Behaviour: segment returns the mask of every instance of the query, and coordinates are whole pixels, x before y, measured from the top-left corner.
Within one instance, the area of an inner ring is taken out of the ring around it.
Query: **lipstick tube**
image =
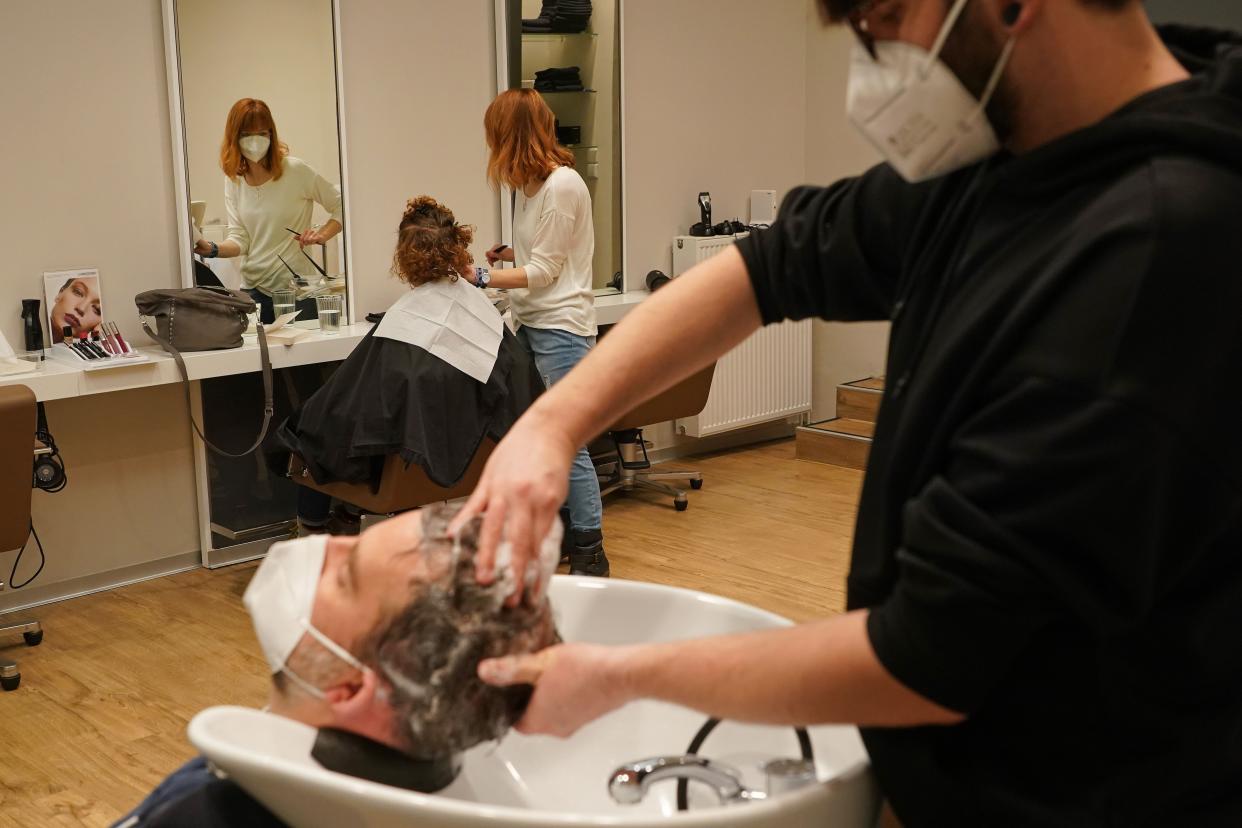
[[[133,354],[134,350],[123,337],[118,325],[115,322],[111,323],[113,333],[117,340],[120,344],[124,354]]]
[[[124,351],[111,328],[111,323],[104,322],[103,328],[104,336],[109,345],[110,349],[114,356],[124,356]]]

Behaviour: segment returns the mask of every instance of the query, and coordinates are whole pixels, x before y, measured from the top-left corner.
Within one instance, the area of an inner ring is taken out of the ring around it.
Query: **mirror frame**
[[[625,253],[626,249],[628,210],[626,115],[626,83],[624,67],[625,20],[623,9],[626,0],[617,0],[617,15],[618,45],[616,58],[620,84],[620,123],[621,251],[622,295],[635,291],[645,291],[645,283],[643,277],[636,277],[632,284]],[[515,19],[519,28],[515,40],[520,43],[521,0],[494,0],[494,11],[496,44],[497,94],[509,88],[511,25]],[[513,208],[512,191],[502,186],[499,196],[502,241],[512,244]],[[603,289],[595,289],[597,299]],[[602,295],[618,295],[609,292]],[[512,14],[516,5],[516,15]]]
[[[192,220],[190,213],[188,157],[181,76],[181,53],[178,35],[176,0],[162,0],[167,82],[172,145],[173,174],[177,216],[179,259],[182,287],[194,287],[193,267]],[[343,60],[341,36],[340,0],[330,0],[332,14],[338,145],[344,220],[341,234],[342,258],[345,267],[347,317],[342,324],[352,324],[355,320],[355,274],[352,253],[350,196],[345,111]]]

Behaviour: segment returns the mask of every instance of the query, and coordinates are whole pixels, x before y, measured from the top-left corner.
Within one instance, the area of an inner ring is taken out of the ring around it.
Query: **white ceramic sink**
[[[355,779],[322,769],[309,757],[316,731],[299,723],[246,708],[220,707],[201,712],[190,724],[189,738],[203,753],[276,814],[296,828],[418,826],[422,828],[540,828],[544,826],[779,826],[783,828],[871,828],[875,823],[880,799],[860,738],[853,727],[810,728],[819,784],[771,800],[720,807],[709,789],[691,782],[690,812],[677,813],[674,781],[657,782],[640,805],[620,806],[609,797],[607,785],[611,772],[621,764],[654,756],[683,754],[704,721],[703,715],[662,703],[640,702],[608,715],[565,741],[511,734],[498,745],[483,745],[466,754],[462,773],[452,786],[438,795],[423,795]],[[650,584],[556,576],[549,592],[565,640],[621,644],[723,634],[785,626],[790,622],[770,613],[714,596]],[[748,788],[765,789],[760,764],[770,759],[800,755],[793,729],[741,725],[725,721],[710,735],[698,753],[738,771]]]

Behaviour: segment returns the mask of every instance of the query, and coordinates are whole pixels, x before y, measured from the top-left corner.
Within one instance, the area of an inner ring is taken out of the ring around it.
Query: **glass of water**
[[[296,306],[296,292],[292,290],[278,290],[272,293],[273,310],[275,318],[294,311]]]
[[[316,300],[321,333],[328,335],[337,335],[340,331],[343,312],[343,297],[339,295],[318,296]]]

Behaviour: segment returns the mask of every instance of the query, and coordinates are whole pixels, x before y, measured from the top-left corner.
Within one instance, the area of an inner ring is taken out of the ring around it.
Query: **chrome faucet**
[[[649,758],[622,766],[613,772],[609,784],[609,793],[615,802],[625,805],[638,804],[644,799],[651,785],[662,780],[685,778],[705,783],[714,789],[721,803],[726,805],[766,799],[766,793],[746,789],[733,771],[697,755],[686,755]]]
[[[625,805],[638,804],[643,800],[652,784],[667,779],[687,779],[702,782],[712,787],[722,805],[761,801],[816,784],[817,778],[814,762],[802,759],[777,759],[765,763],[762,768],[767,780],[767,792],[751,790],[742,785],[735,771],[697,755],[655,757],[624,765],[613,772],[609,782],[609,793],[615,802]]]

